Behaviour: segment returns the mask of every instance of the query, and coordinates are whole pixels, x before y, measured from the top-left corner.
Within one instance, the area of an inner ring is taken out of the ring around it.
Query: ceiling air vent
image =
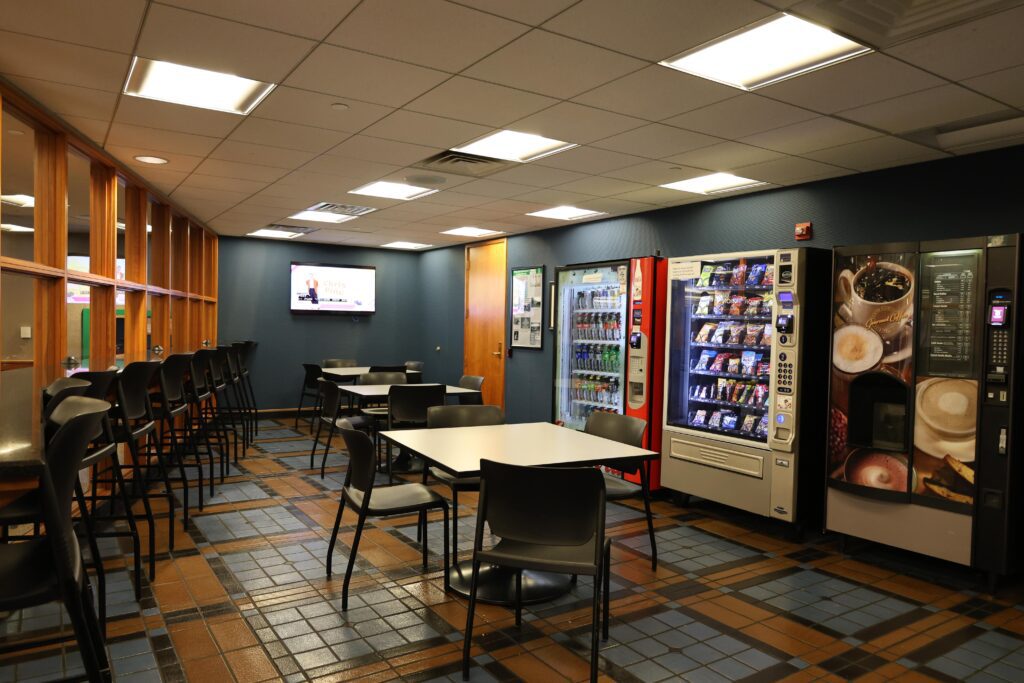
[[[362,206],[322,202],[308,208],[307,211],[325,212],[330,213],[355,217],[364,215],[369,213],[375,211],[375,208]]]
[[[477,178],[484,177],[499,171],[509,169],[519,164],[517,162],[501,160],[448,150],[422,160],[412,166],[416,168]]]

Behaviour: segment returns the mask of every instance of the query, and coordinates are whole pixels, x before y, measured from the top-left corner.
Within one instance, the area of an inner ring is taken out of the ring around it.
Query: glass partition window
[[[68,204],[67,213],[68,235],[67,269],[72,270],[89,272],[90,239],[90,183],[91,160],[80,152],[69,146],[67,153],[67,196]]]
[[[0,277],[0,355],[4,370],[30,367],[33,362],[33,338],[35,333],[33,296],[35,287],[35,280],[28,276],[5,272]]]
[[[34,177],[35,133],[32,127],[4,108],[0,125],[2,136],[0,166],[0,243],[3,256],[30,260],[34,259]]]
[[[126,227],[126,190],[123,178],[118,177],[116,183],[116,209],[117,213],[116,224],[116,246],[115,279],[126,279],[125,243]],[[123,293],[118,293],[119,298],[123,298]]]
[[[66,290],[67,350],[62,364],[68,374],[80,370],[89,368],[91,317],[91,287],[83,284],[68,282]]]

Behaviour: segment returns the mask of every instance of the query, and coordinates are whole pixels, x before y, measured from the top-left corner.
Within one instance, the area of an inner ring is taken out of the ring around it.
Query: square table
[[[629,459],[647,460],[661,457],[659,453],[548,423],[521,423],[489,426],[381,431],[382,438],[424,458],[428,466],[432,464],[460,478],[479,475],[481,458],[510,464],[536,466],[592,466],[616,460]],[[515,602],[515,570],[494,566],[481,566],[477,599],[488,603],[509,605]],[[568,591],[572,582],[568,576],[542,572],[524,571],[522,580],[523,602],[528,603],[550,600]],[[455,558],[448,570],[451,590],[468,597],[472,566],[471,561],[460,562]]]

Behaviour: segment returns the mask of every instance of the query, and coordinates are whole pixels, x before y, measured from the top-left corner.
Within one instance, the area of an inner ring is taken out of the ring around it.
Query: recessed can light
[[[142,163],[155,165],[159,165],[168,164],[168,159],[156,156],[146,155],[138,155],[133,158]]]
[[[350,108],[347,104],[340,102],[335,102],[330,105],[331,109],[339,112],[348,110]]]

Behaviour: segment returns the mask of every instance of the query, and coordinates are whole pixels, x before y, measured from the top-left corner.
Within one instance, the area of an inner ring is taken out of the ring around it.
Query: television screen
[[[367,314],[375,312],[375,267],[346,266],[292,262],[291,268],[290,310],[297,313],[318,313]]]

